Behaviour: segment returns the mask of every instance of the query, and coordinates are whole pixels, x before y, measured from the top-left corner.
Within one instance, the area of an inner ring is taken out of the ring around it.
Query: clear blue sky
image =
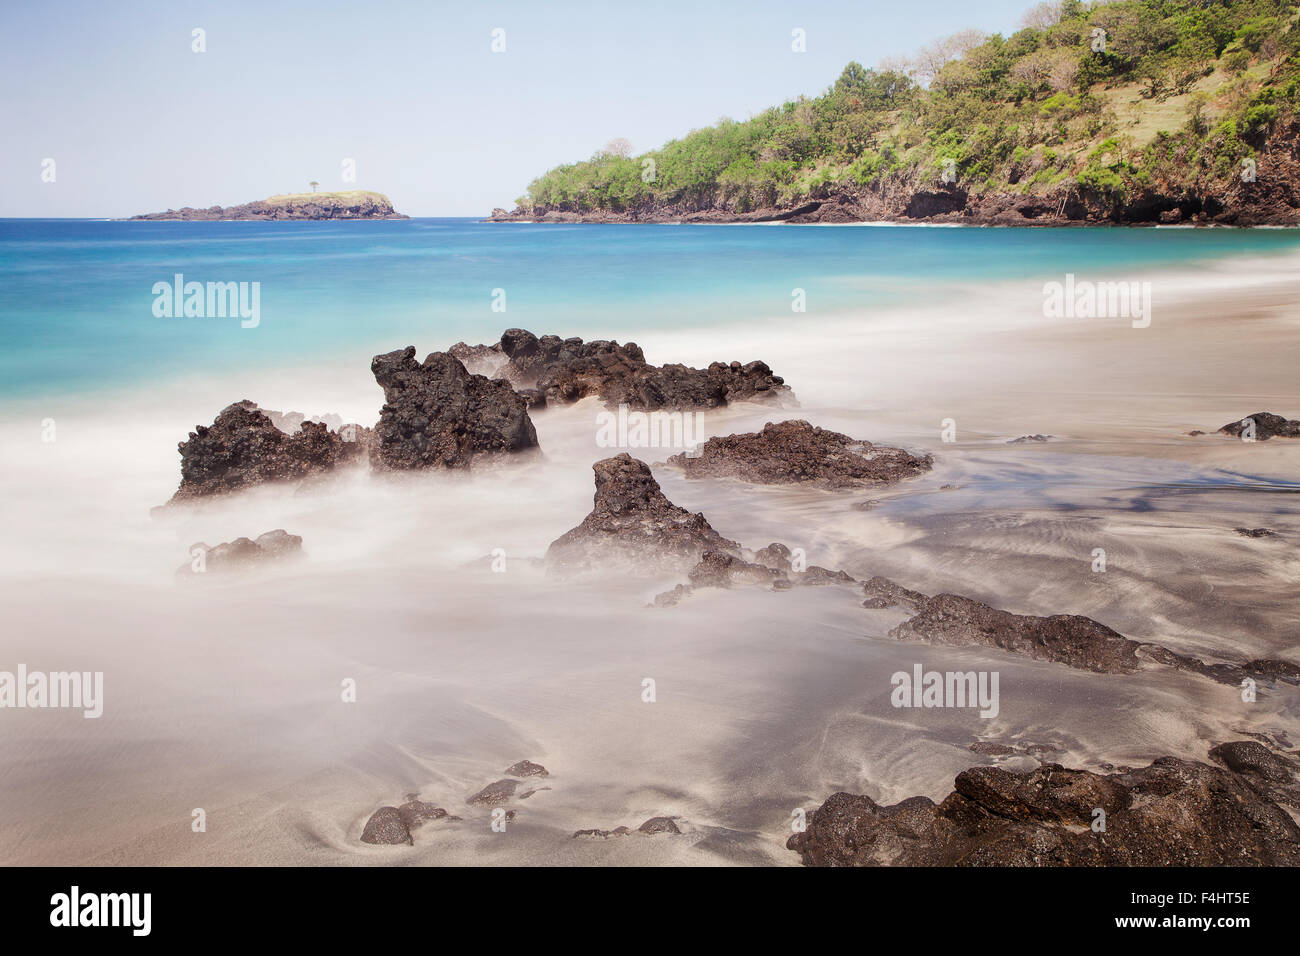
[[[184,206],[230,205],[277,193],[306,190],[314,178],[325,188],[368,188],[388,193],[398,210],[414,215],[479,215],[512,203],[534,176],[559,163],[583,159],[613,137],[626,137],[638,153],[725,116],[739,119],[800,94],[815,95],[831,83],[850,59],[870,65],[967,26],[1009,34],[1033,0],[922,0],[918,2],[676,2],[531,0],[527,2],[246,2],[1,0],[0,13],[0,217],[121,216]],[[356,185],[342,183],[339,164],[347,156],[356,160]],[[791,30],[806,30],[807,53],[791,52]],[[506,30],[506,53],[491,53],[491,30]],[[206,53],[191,52],[191,30],[206,30]],[[56,182],[41,183],[41,162],[55,159]]]

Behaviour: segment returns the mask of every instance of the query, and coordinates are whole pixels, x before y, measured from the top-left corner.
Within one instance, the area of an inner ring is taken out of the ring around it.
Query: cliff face
[[[187,208],[134,216],[132,220],[172,220],[195,221],[248,220],[318,220],[341,219],[405,219],[409,217],[396,212],[388,198],[381,193],[364,191],[291,194],[277,196],[232,207],[215,206],[204,209]]]

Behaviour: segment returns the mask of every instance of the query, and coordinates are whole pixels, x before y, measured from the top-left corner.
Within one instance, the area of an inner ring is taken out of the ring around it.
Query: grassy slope
[[[381,193],[363,190],[344,191],[314,192],[287,194],[281,194],[269,197],[263,201],[269,204],[280,205],[286,205],[296,202],[320,202],[324,200],[335,200],[346,203],[367,199],[377,202],[389,203],[388,197]]]

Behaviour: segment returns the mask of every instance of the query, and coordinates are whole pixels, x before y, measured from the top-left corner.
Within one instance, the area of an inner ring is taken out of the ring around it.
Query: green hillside
[[[921,188],[957,186],[974,196],[987,193],[1055,196],[1067,188],[1118,208],[1143,192],[1205,190],[1237,179],[1243,159],[1256,156],[1271,135],[1295,116],[1300,72],[1300,9],[1294,0],[1131,0],[1102,4],[1066,0],[1042,4],[1025,14],[1027,26],[1010,36],[958,33],[924,49],[905,67],[867,69],[854,61],[821,96],[788,101],[744,121],[724,120],[636,157],[609,152],[551,170],[531,183],[515,215],[554,211],[578,214],[723,210],[738,214],[787,207],[838,193],[906,196]]]

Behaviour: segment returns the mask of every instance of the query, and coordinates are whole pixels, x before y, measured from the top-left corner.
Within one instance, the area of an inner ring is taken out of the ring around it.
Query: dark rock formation
[[[416,795],[410,794],[406,802],[397,808],[402,821],[409,830],[413,830],[427,821],[448,817],[448,812],[444,809],[419,800]]]
[[[611,830],[597,829],[586,829],[575,831],[573,838],[584,837],[594,837],[607,838],[613,836],[625,836],[634,832],[651,835],[663,833],[680,834],[680,830],[672,817],[654,817],[645,821],[633,832],[628,826],[620,826]]]
[[[1300,420],[1289,420],[1280,415],[1268,412],[1258,412],[1237,421],[1228,423],[1217,430],[1221,433],[1239,438],[1245,430],[1247,421],[1253,420],[1255,429],[1255,439],[1262,442],[1273,437],[1300,438]]]
[[[687,573],[691,584],[678,584],[671,590],[656,595],[653,602],[654,607],[674,607],[684,598],[701,588],[769,587],[774,590],[788,590],[794,586],[811,586],[857,583],[853,577],[841,570],[834,571],[814,565],[802,570],[794,570],[789,548],[778,542],[774,542],[754,553],[754,563],[724,551],[706,551],[701,557],[699,563]]]
[[[1277,536],[1277,532],[1266,528],[1256,528],[1252,529],[1243,527],[1234,529],[1236,533],[1245,537],[1253,538],[1272,537]]]
[[[1245,777],[1255,789],[1275,802],[1300,810],[1300,760],[1293,754],[1282,753],[1255,741],[1233,741],[1216,746],[1209,751],[1210,757],[1230,770]]]
[[[760,432],[710,438],[701,448],[699,457],[689,457],[684,453],[673,456],[668,462],[683,468],[687,478],[735,477],[745,481],[766,484],[805,483],[829,489],[865,486],[897,481],[930,471],[933,461],[931,455],[915,456],[901,449],[854,440],[847,435],[815,427],[803,419],[766,424]]]
[[[710,587],[723,588],[772,585],[776,580],[785,576],[783,572],[758,564],[750,563],[725,552],[713,550],[704,552],[697,565],[687,573],[693,587]]]
[[[881,576],[874,576],[864,584],[863,590],[866,597],[863,606],[872,609],[882,609],[902,605],[914,612],[919,611],[924,603],[928,600],[928,596],[920,592],[903,587],[888,579]]]
[[[632,832],[627,826],[620,826],[612,830],[596,829],[595,828],[578,830],[574,832],[573,838],[586,837],[597,837],[606,839],[612,836],[621,836],[626,835]]]
[[[1077,615],[1055,615],[1044,617],[1012,614],[964,597],[950,594],[941,594],[926,600],[917,615],[892,630],[889,635],[901,640],[919,640],[934,644],[961,646],[977,645],[1000,648],[1034,658],[1057,661],[1073,667],[1105,673],[1127,673],[1138,669],[1139,662],[1136,652],[1140,645],[1092,619]]]
[[[385,806],[374,812],[365,825],[361,839],[365,843],[383,845],[413,845],[412,831],[428,821],[445,818],[454,820],[459,818],[449,816],[446,810],[418,800],[417,794],[407,794],[407,801],[399,807]]]
[[[374,812],[365,825],[361,839],[363,843],[386,845],[413,845],[413,839],[399,809],[395,807],[385,806]]]
[[[1300,683],[1300,666],[1284,660],[1259,659],[1238,663],[1209,663],[1158,645],[1133,641],[1092,619],[1078,615],[1033,616],[1013,614],[958,595],[942,594],[932,597],[902,587],[883,577],[874,577],[864,585],[864,608],[881,609],[903,604],[917,613],[888,632],[892,638],[952,646],[978,646],[993,647],[1034,658],[1062,663],[1072,667],[1107,673],[1130,673],[1139,667],[1143,658],[1230,685],[1240,685],[1244,679]]]
[[[1141,644],[1143,654],[1156,662],[1182,670],[1189,671],[1230,686],[1240,686],[1245,679],[1269,682],[1280,680],[1293,684],[1300,683],[1300,666],[1286,661],[1271,659],[1256,659],[1239,663],[1208,663],[1189,655],[1184,655],[1155,644]]]
[[[669,817],[654,817],[647,820],[639,827],[637,832],[649,834],[668,833],[677,834],[681,833],[673,818]]]
[[[373,357],[371,369],[386,396],[371,453],[372,466],[400,470],[434,467],[455,469],[468,468],[482,458],[494,458],[538,448],[537,437],[524,402],[505,382],[470,373],[461,362],[448,353],[431,353],[422,364],[416,361],[413,347]]]
[[[650,366],[637,344],[600,340],[586,342],[576,337],[563,339],[555,335],[537,336],[523,329],[508,329],[495,346],[457,344],[449,351],[485,374],[504,379],[527,395],[530,405],[571,403],[588,396],[597,396],[610,408],[623,404],[636,410],[716,408],[736,401],[793,404],[793,396],[781,377],[774,375],[766,364],[758,360],[747,364],[714,362],[705,370],[680,365]]]
[[[178,447],[181,457],[181,483],[171,503],[234,491],[267,482],[298,480],[328,472],[344,464],[361,460],[370,441],[370,430],[350,424],[332,432],[325,424],[303,421],[294,435],[285,434],[254,402],[245,400],[230,405],[219,414],[211,426],[199,426]]]
[[[290,534],[281,528],[260,535],[256,540],[243,537],[211,547],[201,542],[191,545],[189,552],[191,560],[177,569],[177,574],[183,576],[211,573],[221,573],[246,569],[276,561],[290,560],[302,556],[302,537]]]
[[[787,847],[799,853],[804,864],[823,866],[1155,866],[1300,865],[1300,828],[1284,810],[1257,789],[1249,776],[1204,764],[1163,756],[1144,768],[1106,776],[1049,763],[1024,775],[993,767],[975,767],[957,775],[954,791],[938,806],[926,797],[913,797],[891,806],[880,806],[867,797],[838,792],[809,815],[807,829],[788,838]],[[1105,813],[1105,831],[1092,831],[1098,808]]]
[[[532,776],[548,776],[549,773],[545,767],[529,760],[521,760],[505,770],[506,775],[522,778]]]
[[[485,787],[475,794],[468,798],[467,803],[475,805],[497,806],[505,803],[514,797],[518,786],[518,781],[510,779],[501,779]]]
[[[633,568],[685,572],[695,565],[706,550],[717,550],[739,555],[740,545],[716,533],[701,513],[692,513],[669,502],[647,464],[624,453],[594,463],[596,489],[592,512],[578,525],[551,543],[546,556],[548,568],[562,573]]]
[[[1048,441],[1055,436],[1039,434],[1033,434],[1018,437],[1010,440],[1006,443],[1012,444],[1033,443],[1043,443]]]

